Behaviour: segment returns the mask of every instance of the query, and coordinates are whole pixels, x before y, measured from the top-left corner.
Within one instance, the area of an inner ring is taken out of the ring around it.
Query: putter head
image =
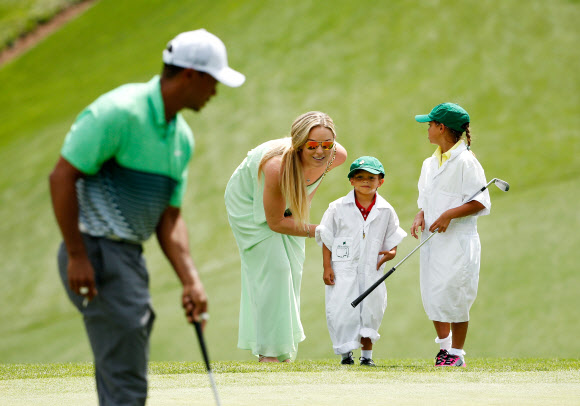
[[[504,192],[506,192],[508,191],[510,187],[508,183],[507,182],[497,178],[494,178],[494,183],[498,188]]]

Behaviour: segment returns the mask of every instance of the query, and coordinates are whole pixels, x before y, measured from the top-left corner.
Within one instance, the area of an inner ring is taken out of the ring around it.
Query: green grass
[[[226,182],[247,151],[262,141],[287,134],[295,116],[315,108],[329,113],[336,122],[340,142],[349,150],[349,162],[362,155],[376,155],[384,164],[388,174],[381,192],[396,208],[403,227],[408,230],[416,210],[416,186],[422,160],[435,150],[426,139],[426,128],[412,119],[442,101],[457,101],[471,112],[474,138],[473,147],[489,178],[498,177],[511,183],[510,193],[492,192],[492,214],[478,221],[483,250],[479,293],[473,309],[466,349],[469,358],[504,357],[577,358],[580,350],[577,310],[580,306],[578,262],[580,178],[580,80],[577,72],[580,4],[566,0],[460,1],[396,1],[385,3],[339,0],[331,4],[301,0],[278,2],[275,7],[268,1],[172,1],[102,0],[26,54],[0,68],[0,163],[0,219],[0,363],[91,361],[91,354],[80,318],[65,297],[57,275],[55,253],[60,241],[48,198],[47,179],[66,133],[78,112],[100,94],[125,82],[145,81],[160,70],[161,51],[176,32],[203,27],[219,35],[228,47],[230,65],[246,74],[247,82],[237,90],[219,86],[218,95],[200,114],[184,113],[196,136],[196,154],[190,166],[190,178],[183,213],[190,226],[191,247],[210,298],[211,319],[206,332],[212,358],[217,361],[249,361],[253,357],[236,348],[240,281],[238,252],[226,218],[223,197]],[[431,359],[436,349],[433,328],[423,312],[419,291],[418,259],[415,255],[387,280],[389,304],[375,349],[376,357]],[[200,361],[194,333],[180,312],[180,285],[154,240],[146,244],[146,255],[151,273],[151,290],[157,318],[152,337],[151,356],[152,361]],[[300,309],[307,338],[300,346],[298,360],[333,357],[325,321],[320,248],[308,240]],[[346,165],[327,175],[312,205],[312,220],[318,222],[329,202],[349,192]],[[400,259],[417,244],[410,236],[399,246]]]
[[[12,45],[19,37],[32,31],[39,25],[47,22],[58,13],[73,4],[78,3],[83,0],[0,0],[0,50]]]
[[[358,404],[381,405],[387,404],[410,405],[424,404],[435,405],[576,405],[580,389],[580,361],[568,359],[544,359],[472,358],[468,368],[434,368],[428,361],[413,359],[380,359],[376,368],[337,365],[337,360],[302,361],[290,364],[260,364],[256,362],[212,362],[215,381],[223,404],[238,405],[273,404],[296,405],[312,404],[321,405],[341,405]],[[0,401],[15,405],[58,405],[64,402],[87,405],[97,404],[91,363],[68,363],[64,364],[0,364]],[[214,403],[204,365],[200,362],[152,362],[149,368],[149,390],[148,405],[205,405]]]
[[[434,368],[430,360],[408,359],[376,359],[377,368],[370,368],[357,365],[351,366],[338,365],[337,359],[311,360],[300,361],[288,364],[284,363],[275,364],[241,361],[216,361],[211,363],[213,374],[289,373],[300,372],[342,372],[347,371],[358,374],[373,374],[378,371],[404,375],[411,375],[415,373],[454,373],[451,371],[474,372],[489,374],[508,372],[544,372],[571,371],[580,372],[580,360],[576,359],[504,358],[469,358],[469,369]],[[9,364],[0,364],[0,380],[81,377],[94,377],[94,368],[91,362],[83,363]],[[206,374],[206,368],[204,362],[150,362],[149,369],[149,375],[196,374]]]

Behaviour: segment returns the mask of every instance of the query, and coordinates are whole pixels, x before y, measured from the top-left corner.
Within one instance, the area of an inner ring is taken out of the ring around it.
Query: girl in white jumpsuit
[[[373,284],[383,274],[384,264],[396,255],[396,247],[407,234],[399,226],[399,220],[393,207],[375,191],[384,181],[384,170],[382,164],[374,157],[361,157],[350,166],[349,178],[354,188],[349,194],[331,203],[316,230],[316,242],[323,247],[324,269],[324,281],[326,285],[326,318],[335,353],[343,356],[342,364],[353,364],[352,351],[362,346],[361,365],[374,366],[372,358],[372,344],[381,337],[378,332],[387,304],[387,293],[384,283],[375,289],[357,308],[353,308],[349,303]]]
[[[435,366],[465,366],[463,346],[466,338],[470,309],[476,297],[479,275],[481,247],[477,230],[477,216],[489,214],[491,203],[487,189],[470,201],[465,201],[487,183],[483,168],[470,150],[469,115],[464,109],[454,103],[444,103],[437,106],[427,115],[416,115],[417,122],[429,122],[428,137],[431,143],[439,146],[435,153],[424,161],[418,185],[419,192],[418,205],[420,210],[412,224],[411,233],[415,239],[420,228],[423,241],[433,232],[441,233],[431,239],[421,248],[420,271],[420,280],[423,305],[429,319],[433,321],[437,334],[436,342],[440,344],[440,350],[435,359]],[[467,145],[461,138],[465,130]]]

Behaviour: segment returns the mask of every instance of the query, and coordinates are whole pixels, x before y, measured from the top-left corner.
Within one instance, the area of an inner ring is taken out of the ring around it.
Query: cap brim
[[[227,86],[232,87],[238,87],[242,85],[245,81],[245,76],[239,72],[236,71],[228,67],[225,67],[218,72],[211,75],[217,80]]]
[[[348,176],[349,179],[353,173],[357,171],[361,170],[374,174],[383,174],[384,176],[384,173],[379,170],[372,168],[359,167],[350,171],[347,176]]]
[[[416,115],[415,118],[416,121],[419,122],[423,123],[433,121],[430,117],[429,115]]]

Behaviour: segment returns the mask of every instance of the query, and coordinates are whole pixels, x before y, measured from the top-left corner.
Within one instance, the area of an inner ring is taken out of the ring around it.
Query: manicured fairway
[[[247,82],[237,90],[219,85],[218,95],[200,114],[185,112],[184,117],[195,131],[196,147],[182,212],[189,226],[191,248],[209,297],[211,320],[205,332],[211,358],[216,361],[251,361],[252,355],[237,348],[240,291],[240,256],[227,219],[223,197],[227,181],[248,150],[265,141],[286,135],[295,116],[313,109],[329,112],[336,123],[339,141],[349,152],[349,162],[362,155],[375,155],[385,166],[387,177],[379,192],[395,207],[403,228],[408,231],[417,211],[417,183],[422,161],[436,149],[427,141],[427,127],[416,122],[413,115],[428,112],[437,102],[454,101],[466,107],[473,119],[473,150],[489,178],[498,177],[511,183],[509,194],[492,190],[492,214],[477,220],[482,249],[478,296],[472,309],[466,349],[469,359],[489,357],[580,357],[580,325],[578,321],[580,274],[578,270],[580,175],[580,51],[580,1],[564,0],[332,1],[293,0],[289,1],[245,0],[98,0],[88,10],[18,58],[0,67],[0,260],[0,363],[42,363],[90,361],[92,356],[80,314],[69,304],[58,275],[55,256],[61,239],[51,208],[47,179],[75,116],[99,95],[124,83],[147,81],[161,69],[161,52],[177,32],[203,27],[220,36],[228,46],[228,62],[247,76]],[[386,281],[389,303],[374,352],[377,359],[431,358],[436,354],[435,332],[423,309],[419,284],[419,256],[417,252]],[[186,322],[181,309],[181,285],[154,238],[145,245],[153,305],[157,316],[151,340],[151,361],[201,361],[201,356],[192,328]],[[324,360],[334,356],[326,324],[321,248],[312,240],[306,242],[306,257],[301,287],[301,319],[307,339],[299,347],[298,360]],[[329,203],[349,192],[348,163],[326,176],[312,203],[311,221],[318,224]],[[399,245],[396,263],[418,244],[411,236]],[[6,10],[30,3],[52,3],[58,1],[0,0]],[[334,391],[340,397],[362,392],[346,388]],[[220,381],[233,371],[226,370],[217,375]],[[260,386],[260,397],[272,391]]]
[[[246,362],[214,363],[215,376],[222,403],[226,405],[351,405],[355,404],[378,405],[390,404],[405,405],[577,405],[580,398],[580,360],[552,360],[474,359],[467,369],[436,369],[423,360],[378,360],[379,367],[370,369],[357,366],[343,367],[335,365],[335,361],[304,361],[289,365],[262,365]],[[0,404],[20,405],[97,405],[91,364],[0,365]],[[150,388],[148,405],[213,405],[213,395],[201,363],[152,363],[150,369]]]

